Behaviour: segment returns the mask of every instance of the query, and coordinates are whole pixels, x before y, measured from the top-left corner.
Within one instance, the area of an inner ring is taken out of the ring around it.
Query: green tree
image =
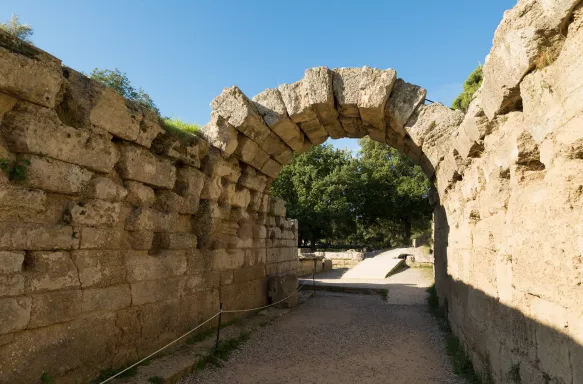
[[[19,18],[16,14],[12,14],[12,15],[9,21],[5,23],[0,23],[0,29],[1,29],[13,35],[22,40],[31,43],[33,42],[30,38],[34,33],[33,27],[27,24],[23,24],[19,22]]]
[[[466,113],[474,94],[480,87],[482,83],[483,79],[482,66],[480,65],[470,74],[464,83],[463,88],[463,92],[453,101],[452,106],[453,109],[459,109]]]
[[[283,169],[280,175],[271,185],[271,193],[284,199],[287,204],[288,216],[299,219],[299,235],[304,244],[314,245],[319,242],[334,244],[356,244],[382,247],[400,244],[408,244],[412,233],[427,229],[431,218],[431,210],[427,197],[430,185],[420,168],[414,165],[408,157],[385,145],[366,138],[360,140],[361,150],[357,157],[352,157],[349,151],[335,150],[330,144],[314,147],[305,153],[295,157],[293,161]]]
[[[90,73],[89,77],[99,82],[116,90],[122,96],[154,111],[159,114],[159,111],[152,98],[141,88],[135,88],[131,83],[125,72],[122,72],[118,69],[111,70],[107,69],[103,70],[96,68]]]

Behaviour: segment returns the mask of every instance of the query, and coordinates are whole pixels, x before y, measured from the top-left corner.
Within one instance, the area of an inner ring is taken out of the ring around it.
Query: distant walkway
[[[383,252],[373,257],[365,259],[346,272],[343,278],[358,279],[382,279],[404,262],[404,259],[398,259],[399,255],[406,254],[410,254],[415,252],[415,248],[397,248]]]
[[[273,384],[301,383],[306,384],[326,383],[350,384],[361,383],[424,384],[465,383],[452,373],[437,324],[427,311],[425,305],[395,305],[390,302],[405,290],[396,288],[398,284],[394,278],[394,287],[389,290],[389,301],[383,301],[379,295],[365,295],[318,291],[316,295],[278,320],[251,334],[250,340],[228,360],[222,368],[209,368],[183,381],[182,384],[208,383]],[[424,286],[431,285],[431,271],[427,269],[409,269],[396,275],[408,291],[416,291],[418,296],[425,296]]]

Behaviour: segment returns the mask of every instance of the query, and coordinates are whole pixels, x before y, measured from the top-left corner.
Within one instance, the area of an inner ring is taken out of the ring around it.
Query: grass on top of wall
[[[161,120],[163,124],[163,128],[168,132],[176,136],[182,141],[186,143],[190,142],[193,138],[199,134],[199,126],[194,123],[188,123],[184,121],[177,118],[163,118]]]

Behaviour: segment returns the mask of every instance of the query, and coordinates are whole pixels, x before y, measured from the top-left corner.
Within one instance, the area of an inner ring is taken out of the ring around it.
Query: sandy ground
[[[401,295],[406,286],[406,292],[420,296],[425,295],[424,288],[417,285],[426,285],[432,271],[410,269],[399,273],[397,279],[405,284],[404,289],[389,291],[389,301],[383,301],[379,295],[363,295],[318,291],[315,296],[279,319],[253,333],[245,345],[234,353],[222,368],[210,367],[184,380],[182,384],[209,383],[337,383],[341,384],[372,383],[412,383],[465,383],[454,374],[445,353],[442,337],[435,321],[427,311],[425,304],[391,304],[392,295]]]

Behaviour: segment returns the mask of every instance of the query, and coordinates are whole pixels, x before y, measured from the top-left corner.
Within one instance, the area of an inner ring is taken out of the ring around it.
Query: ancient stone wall
[[[265,303],[265,276],[297,270],[297,223],[286,218],[283,203],[266,195],[270,183],[293,155],[332,138],[368,136],[397,149],[419,164],[433,183],[435,272],[437,289],[455,334],[461,339],[479,373],[498,383],[583,383],[583,202],[583,12],[577,0],[522,0],[504,16],[484,69],[485,80],[466,114],[437,103],[425,105],[425,90],[398,78],[395,71],[370,68],[309,68],[301,81],[265,91],[251,99],[236,87],[228,88],[212,102],[211,120],[198,137],[181,137],[163,130],[156,116],[61,64],[56,58],[0,33],[0,157],[15,171],[0,179],[0,382],[29,383],[48,370],[65,382],[83,381],[100,370],[133,361],[215,312],[221,300],[229,309]]]
[[[454,131],[450,159],[437,173],[440,204],[436,211],[436,264],[446,265],[447,277],[443,269],[438,281],[442,298],[447,300],[450,321],[454,331],[466,346],[477,370],[497,383],[583,383],[583,37],[583,10],[578,1],[521,1],[505,15],[495,34],[493,47],[484,67],[484,83],[460,126]]]
[[[18,166],[26,173],[21,181],[17,172],[0,172],[0,383],[37,383],[44,371],[62,383],[87,383],[103,369],[116,368],[138,360],[216,313],[222,301],[225,309],[251,308],[267,304],[266,275],[294,273],[297,266],[297,221],[286,219],[284,203],[265,194],[280,163],[270,159],[266,175],[217,149],[198,136],[176,136],[163,129],[157,116],[71,69],[62,67],[58,59],[2,33],[0,39],[0,157],[9,169]]]

